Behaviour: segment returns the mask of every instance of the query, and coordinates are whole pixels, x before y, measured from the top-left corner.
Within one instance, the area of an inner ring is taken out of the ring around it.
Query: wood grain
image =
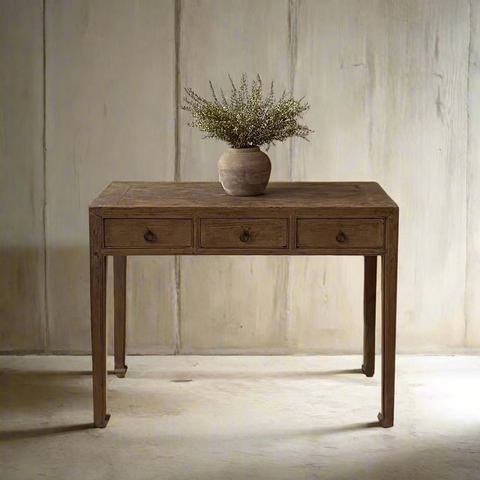
[[[286,255],[313,256],[335,256],[340,253],[344,256],[380,255],[386,252],[385,248],[364,247],[360,248],[295,248],[296,249],[262,247],[238,248],[172,248],[166,247],[153,249],[137,248],[117,248],[106,248],[102,249],[102,253],[106,255],[156,256],[175,255],[189,256],[197,254],[202,255],[244,256],[257,255],[275,256],[279,254],[279,250]]]
[[[207,248],[252,249],[265,247],[270,248],[283,248],[287,247],[288,226],[288,219],[247,219],[242,220],[238,219],[202,219],[200,224],[201,234],[201,247]]]
[[[382,248],[384,245],[384,221],[381,219],[366,219],[362,220],[354,219],[298,219],[297,246],[305,248],[311,247],[312,248],[318,247],[346,249],[347,248]]]
[[[262,208],[279,209],[314,209],[317,213],[318,209],[327,208],[331,211],[333,207],[352,209],[356,211],[379,208],[383,210],[390,208],[393,212],[397,204],[391,199],[377,182],[338,182],[334,181],[326,182],[270,182],[264,194],[257,197],[237,197],[226,194],[218,181],[208,182],[183,181],[179,182],[130,182],[113,182],[90,204],[91,212],[101,212],[103,217],[111,208],[116,212],[138,212],[159,210],[163,212],[173,208],[177,212],[186,206],[191,211],[197,209],[214,209],[232,211],[232,209],[258,209]],[[120,196],[115,192],[127,192]],[[195,203],[192,203],[191,197],[195,197]]]
[[[181,247],[190,247],[193,243],[193,227],[191,219],[152,219],[148,220],[144,219],[107,219],[105,222],[105,247],[129,247],[144,248]]]
[[[363,358],[362,370],[367,377],[373,377],[375,370],[375,348],[376,326],[376,308],[377,286],[377,256],[366,256],[364,259],[364,307],[363,311],[364,317],[364,325]]]
[[[336,241],[350,243],[345,249],[335,247],[333,253],[340,255],[360,245],[366,255],[371,255],[384,245],[383,259],[382,372],[382,410],[379,416],[382,427],[393,427],[394,403],[398,235],[398,209],[385,192],[376,198],[376,207],[384,210],[380,219],[363,219],[369,204],[364,205],[362,197],[358,197],[359,206],[349,196],[349,192],[332,196],[339,200],[329,208],[338,211],[355,209],[361,217],[357,219],[343,216],[335,219],[317,218],[313,209],[313,219],[296,218],[296,214],[301,214],[302,208],[291,208],[288,196],[289,191],[307,204],[310,197],[315,198],[323,191],[332,192],[336,185],[342,190],[342,184],[312,184],[296,182],[283,189],[283,218],[270,218],[266,216],[279,199],[272,196],[260,202],[255,208],[258,218],[208,218],[206,212],[214,211],[216,215],[229,211],[228,205],[212,210],[211,203],[216,200],[218,192],[204,184],[203,198],[204,208],[198,206],[198,184],[177,183],[176,187],[182,194],[182,204],[176,207],[172,200],[175,188],[171,184],[145,183],[136,196],[149,197],[148,207],[153,212],[160,206],[169,208],[174,215],[180,210],[191,210],[190,218],[181,220],[163,219],[102,219],[102,208],[136,213],[146,207],[140,205],[133,207],[123,199],[114,206],[99,207],[96,200],[90,208],[90,225],[92,276],[92,338],[94,365],[94,379],[99,376],[102,355],[106,356],[106,320],[104,300],[106,296],[105,267],[98,259],[109,253],[119,255],[118,249],[102,248],[103,240],[108,237],[107,245],[131,245],[130,249],[123,246],[122,256],[115,259],[115,373],[121,377],[126,373],[125,356],[125,256],[143,251],[152,253],[153,249],[138,248],[138,226],[142,231],[152,228],[159,236],[161,227],[167,234],[177,228],[176,221],[189,225],[188,236],[194,239],[193,247],[188,253],[197,255],[221,252],[246,252],[264,256],[265,254],[290,255],[297,254],[296,244],[288,247],[288,239],[293,238],[299,224],[299,239],[306,238],[306,243],[317,243],[316,247],[309,247],[314,255],[321,255],[325,249],[332,250],[332,240],[339,227],[346,231],[336,235]],[[363,370],[367,376],[373,375],[374,364],[376,265],[371,259],[365,259],[364,307],[365,348]],[[105,411],[102,401],[105,390],[104,384],[98,379],[94,381],[95,424],[101,427]],[[211,289],[210,264],[194,293],[202,295],[198,299],[192,298],[191,305],[204,298],[203,284]],[[171,235],[179,243],[163,250],[154,245],[156,254],[181,253],[183,237]],[[237,328],[241,330],[248,319],[243,306],[238,307],[243,318]],[[235,275],[231,272],[227,281],[229,298],[236,292],[230,286]],[[178,327],[178,340],[188,338],[188,334],[180,323]],[[215,327],[231,327],[231,322],[225,320]],[[175,348],[178,352],[184,347],[180,341]],[[181,284],[181,269],[176,280],[177,285]],[[151,237],[148,241],[154,239],[154,232],[146,230]],[[276,275],[284,283],[286,275]],[[103,231],[108,225],[110,229],[108,235]],[[274,191],[279,186],[274,183],[272,187]],[[243,284],[240,295],[246,290]],[[278,299],[274,299],[274,304],[279,305]],[[236,210],[235,203],[230,209]]]
[[[379,415],[379,420],[382,427],[388,428],[394,426],[395,384],[396,326],[397,304],[398,249],[399,219],[398,213],[388,218],[386,223],[387,245],[388,252],[382,258],[382,409]]]
[[[109,420],[109,416],[107,412],[107,334],[106,301],[107,294],[106,285],[106,267],[107,257],[100,252],[103,241],[103,220],[91,212],[89,218],[90,240],[90,291],[91,325],[92,362],[93,374],[93,399],[94,423],[97,428],[105,428]]]
[[[45,327],[46,323],[45,288],[45,255],[43,213],[44,198],[43,139],[43,78],[42,24],[43,6],[41,0],[8,0],[0,2],[0,136],[0,299],[0,351],[7,352],[20,351],[37,352],[45,351],[46,345]]]
[[[144,180],[172,180],[174,173],[175,132],[174,123],[175,104],[171,100],[174,95],[174,0],[145,0],[112,3],[108,0],[46,2],[46,67],[47,225],[49,332],[52,352],[87,352],[89,347],[88,301],[88,229],[87,206],[103,188],[115,179]],[[138,326],[135,332],[129,329],[129,345],[137,352],[172,353],[173,321],[174,304],[171,300],[174,290],[172,257],[131,259],[128,275],[132,280],[126,297],[140,300],[127,307],[129,315],[143,319],[144,324]],[[114,186],[110,193],[112,200],[125,193]],[[113,303],[109,302],[108,317],[113,318]]]
[[[126,294],[127,286],[126,282],[127,264],[127,256],[115,256],[114,259],[114,370],[117,377],[122,378],[125,376],[127,370],[126,359],[126,309]]]
[[[301,182],[272,182],[269,186],[270,193],[260,197],[256,203],[246,197],[245,203],[240,196],[231,201],[229,196],[221,192],[218,183],[172,182],[128,182],[129,187],[120,199],[110,203],[104,202],[103,198],[111,198],[111,185],[91,203],[90,211],[101,216],[128,216],[133,218],[105,218],[105,247],[101,249],[104,254],[142,254],[142,248],[148,249],[143,253],[170,254],[209,253],[204,249],[212,249],[218,252],[223,248],[229,249],[229,253],[237,253],[247,249],[251,252],[275,253],[275,249],[289,247],[287,239],[297,237],[295,244],[290,246],[290,254],[337,254],[339,249],[347,254],[376,254],[385,252],[384,229],[384,218],[399,208],[377,183]],[[379,218],[367,218],[373,210]],[[244,218],[234,217],[240,212],[244,212]],[[153,218],[135,218],[142,214]],[[338,218],[330,218],[333,211]],[[173,218],[162,218],[165,214]]]

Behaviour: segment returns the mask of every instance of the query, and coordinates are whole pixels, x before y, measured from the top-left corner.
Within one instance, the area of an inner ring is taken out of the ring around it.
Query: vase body
[[[228,149],[220,158],[218,162],[218,167],[219,179],[223,187],[227,194],[237,196],[253,196],[263,194],[267,186],[271,172],[271,163],[269,157],[257,147],[236,149],[232,148]]]

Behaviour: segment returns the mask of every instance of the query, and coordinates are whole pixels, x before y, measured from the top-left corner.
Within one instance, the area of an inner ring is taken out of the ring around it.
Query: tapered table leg
[[[93,381],[94,425],[99,428],[105,428],[110,417],[107,413],[107,339],[106,316],[106,257],[101,253],[101,249],[103,234],[103,219],[94,214],[90,213],[89,217],[90,221],[90,275],[91,319],[92,353]]]
[[[126,278],[127,256],[114,256],[114,322],[115,364],[115,375],[120,378],[124,378],[127,371],[126,358]]]
[[[376,301],[377,256],[364,256],[364,334],[363,359],[362,372],[368,377],[373,377],[375,369],[375,353]]]
[[[382,410],[379,416],[381,426],[386,427],[392,427],[394,423],[395,379],[396,324],[397,288],[398,252],[398,210],[394,215],[387,218],[386,230],[387,248],[387,252],[382,258]]]

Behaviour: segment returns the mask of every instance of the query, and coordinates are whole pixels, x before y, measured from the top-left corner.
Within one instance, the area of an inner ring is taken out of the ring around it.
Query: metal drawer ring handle
[[[144,236],[145,241],[149,242],[153,242],[155,239],[156,238],[154,233],[150,230],[147,230]]]
[[[337,236],[336,239],[339,243],[343,243],[345,242],[347,238],[345,234],[341,231],[340,231]]]
[[[249,232],[248,231],[244,231],[239,237],[242,242],[245,243],[249,241],[251,237]]]

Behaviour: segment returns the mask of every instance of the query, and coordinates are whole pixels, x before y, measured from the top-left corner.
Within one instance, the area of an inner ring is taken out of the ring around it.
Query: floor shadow
[[[91,376],[92,372],[88,370],[82,371],[76,371],[46,370],[23,370],[5,369],[0,370],[0,375],[14,375],[18,377],[24,376],[27,377],[33,376],[42,377],[73,376]]]
[[[268,432],[252,435],[251,438],[256,441],[260,440],[267,441],[276,441],[280,438],[284,439],[291,438],[299,438],[307,436],[313,436],[320,437],[344,433],[347,432],[353,432],[377,428],[381,430],[383,429],[378,421],[373,422],[363,422],[341,425],[335,425],[332,421],[332,425],[318,428],[313,428],[280,432],[276,431],[272,433]]]
[[[332,421],[332,425],[318,428],[300,429],[296,430],[265,432],[253,434],[248,437],[253,441],[266,441],[273,442],[281,440],[283,441],[287,439],[309,437],[321,437],[351,432],[357,432],[372,429],[376,429],[383,430],[379,422],[375,421],[376,422],[360,422],[342,425],[335,425]],[[169,441],[174,441],[171,437]]]
[[[327,427],[316,429],[309,430],[307,434],[320,435],[325,435],[345,432],[358,431],[373,428],[382,428],[379,422],[377,421],[375,422],[367,422],[357,423],[346,425]],[[305,435],[305,432],[301,433],[298,435]]]
[[[51,377],[74,376],[92,376],[92,370],[77,371],[45,370],[24,370],[4,369],[0,369],[0,376],[5,375],[14,375],[19,377],[23,376],[28,377],[34,376],[41,377]],[[113,369],[107,371],[108,375],[115,375],[115,371]]]
[[[0,371],[0,412],[7,412],[11,415],[16,414],[28,414],[33,411],[40,411],[45,408],[78,408],[90,402],[92,388],[91,373],[87,371],[29,370],[15,370],[5,369]]]
[[[33,429],[15,430],[0,431],[0,443],[2,442],[20,439],[35,438],[78,431],[95,428],[93,423],[84,423],[86,424],[69,425],[65,426],[49,427],[37,428]]]

